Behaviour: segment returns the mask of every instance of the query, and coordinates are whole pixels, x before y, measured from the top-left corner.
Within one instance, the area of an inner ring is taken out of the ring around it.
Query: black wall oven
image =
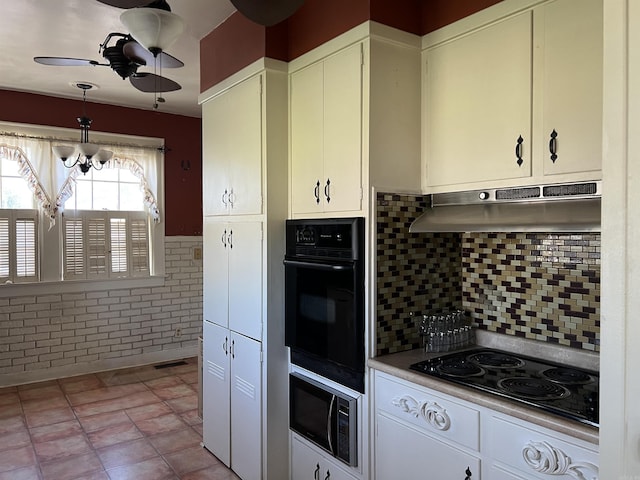
[[[285,344],[291,348],[291,362],[362,393],[364,392],[364,368],[365,362],[364,339],[364,218],[350,218],[303,220],[288,220],[286,224],[285,285]]]

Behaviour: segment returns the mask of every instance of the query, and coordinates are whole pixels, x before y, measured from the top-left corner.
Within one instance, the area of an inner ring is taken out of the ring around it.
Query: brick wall
[[[161,286],[49,294],[0,298],[0,385],[15,383],[20,378],[37,380],[59,375],[66,376],[113,367],[133,366],[161,359],[179,358],[186,352],[197,353],[197,340],[202,328],[202,256],[194,260],[194,248],[202,248],[202,237],[166,237],[165,242],[165,281]]]

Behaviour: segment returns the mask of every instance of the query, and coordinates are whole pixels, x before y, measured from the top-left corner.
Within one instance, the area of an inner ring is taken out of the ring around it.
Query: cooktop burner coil
[[[542,375],[551,381],[562,384],[571,385],[587,384],[593,382],[595,378],[583,371],[564,367],[555,367],[543,371]]]
[[[571,394],[569,390],[558,384],[545,379],[533,377],[510,377],[499,380],[497,384],[499,388],[509,393],[514,394],[521,398],[536,400],[553,400],[565,398]]]
[[[483,367],[504,368],[517,368],[522,367],[525,363],[522,359],[505,353],[497,352],[480,352],[468,356],[467,359]]]
[[[476,364],[465,360],[466,359],[452,359],[452,360],[444,362],[436,366],[436,370],[442,375],[456,377],[462,377],[481,376],[485,374],[485,370]]]

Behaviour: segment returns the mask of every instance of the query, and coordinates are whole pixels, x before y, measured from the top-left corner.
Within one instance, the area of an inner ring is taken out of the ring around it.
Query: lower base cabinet
[[[294,434],[292,434],[291,445],[291,480],[356,480],[356,478],[339,466],[336,461],[331,460],[321,453],[305,443]],[[396,477],[397,480],[403,477]]]
[[[436,480],[599,480],[598,445],[531,423],[398,378],[376,370],[374,379],[375,413],[375,435],[374,460],[375,480],[415,479]]]
[[[432,438],[418,431],[382,414],[376,414],[376,453],[375,460],[376,480],[421,479],[475,479],[480,478],[480,460],[476,457],[444,443],[440,440]]]
[[[205,447],[243,480],[260,480],[262,476],[261,353],[261,343],[215,324],[205,321],[203,335],[203,397],[205,401],[203,408],[203,442]]]

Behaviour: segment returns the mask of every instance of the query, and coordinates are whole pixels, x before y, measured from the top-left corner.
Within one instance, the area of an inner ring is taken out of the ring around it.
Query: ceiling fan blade
[[[134,8],[139,7],[145,7],[161,9],[167,11],[171,11],[170,7],[166,1],[167,0],[97,0],[100,2],[112,6],[119,8],[126,9]]]
[[[39,64],[57,66],[90,66],[101,65],[100,63],[94,60],[60,57],[48,57],[40,56],[38,57],[34,57],[34,61]]]
[[[152,53],[137,42],[132,40],[126,43],[123,47],[123,54],[128,58],[141,65],[146,65],[153,66],[154,64],[163,68],[176,68],[183,67],[184,63],[178,59],[164,52],[160,53],[156,59]]]
[[[97,0],[100,2],[114,7],[126,9],[145,6],[150,3],[150,0]]]
[[[231,0],[231,3],[245,16],[256,23],[265,26],[272,26],[284,20],[293,14],[304,2],[304,0]]]
[[[140,91],[150,93],[159,93],[175,91],[181,89],[181,86],[176,82],[170,79],[151,73],[143,72],[139,72],[129,78],[132,85]]]

